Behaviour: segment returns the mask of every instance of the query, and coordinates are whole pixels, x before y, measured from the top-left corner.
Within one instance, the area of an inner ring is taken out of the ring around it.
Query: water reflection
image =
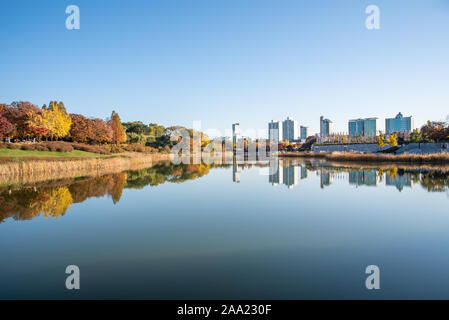
[[[30,220],[38,216],[58,218],[69,212],[73,204],[82,202],[93,197],[110,197],[114,204],[118,203],[122,196],[123,189],[141,189],[147,186],[158,186],[165,183],[180,183],[202,177],[210,173],[211,169],[218,167],[231,167],[227,165],[208,165],[204,164],[186,165],[173,165],[169,163],[162,163],[153,167],[136,171],[130,171],[96,177],[72,178],[26,185],[0,187],[0,223],[9,218],[16,220]],[[272,163],[268,180],[272,186],[282,186],[292,189],[317,175],[319,179],[318,188],[325,189],[331,186],[335,182],[340,180],[356,187],[394,187],[399,191],[419,185],[429,192],[447,192],[449,197],[449,170],[445,168],[397,167],[380,167],[374,166],[362,167],[354,165],[329,163],[320,161],[288,160],[279,159]],[[254,167],[268,167],[267,163],[234,162],[232,166],[232,181],[238,183],[245,178],[243,172]],[[267,179],[262,175],[259,179]]]
[[[39,216],[58,218],[65,215],[70,209],[72,204],[84,202],[87,198],[109,196],[114,204],[119,203],[124,188],[140,189],[148,185],[155,186],[165,183],[179,183],[198,178],[209,173],[210,166],[204,164],[196,165],[172,165],[168,163],[162,163],[153,167],[137,171],[124,172],[96,177],[73,178],[54,181],[48,181],[32,185],[0,187],[0,223],[9,218],[16,220],[30,220]]]
[[[311,172],[315,172],[320,179],[320,188],[325,188],[332,185],[337,180],[345,180],[351,185],[358,187],[362,186],[375,187],[383,185],[396,187],[397,190],[401,191],[405,188],[413,188],[414,184],[419,184],[430,192],[449,192],[449,167],[433,168],[425,168],[413,166],[399,167],[377,167],[374,165],[368,168],[357,166],[345,165],[319,161],[310,161],[296,160],[292,161],[286,160],[279,160],[271,166],[273,166],[272,174],[268,175],[268,181],[272,186],[284,185],[291,189],[298,185],[299,180],[308,179]]]
[[[323,189],[331,185],[337,180],[345,180],[351,185],[358,187],[362,186],[375,187],[383,185],[396,187],[397,191],[401,191],[405,188],[412,188],[417,183],[430,192],[449,192],[449,167],[433,168],[425,168],[413,166],[399,167],[377,167],[374,165],[368,168],[356,166],[337,164],[322,161],[278,160],[273,166],[274,168],[273,173],[269,175],[268,182],[274,186],[285,184],[290,189],[298,185],[299,180],[303,180],[308,178],[310,173],[314,172],[319,176],[320,186]]]

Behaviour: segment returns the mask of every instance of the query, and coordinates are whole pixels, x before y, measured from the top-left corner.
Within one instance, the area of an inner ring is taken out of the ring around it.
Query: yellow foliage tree
[[[386,145],[385,141],[385,137],[383,133],[380,130],[379,134],[380,135],[376,137],[378,146],[380,148],[384,147]]]
[[[397,134],[390,134],[386,142],[388,142],[386,143],[392,146],[396,146],[398,145],[397,138]]]
[[[31,135],[39,138],[45,135],[49,132],[48,128],[45,125],[45,121],[41,112],[37,113],[31,111],[28,115],[28,120],[26,123],[29,129]]]
[[[44,106],[42,110],[42,125],[49,130],[49,134],[52,138],[56,138],[56,139],[64,137],[69,133],[71,126],[72,121],[70,116],[67,112],[63,103],[61,101],[59,104],[55,101],[51,101],[48,107]]]

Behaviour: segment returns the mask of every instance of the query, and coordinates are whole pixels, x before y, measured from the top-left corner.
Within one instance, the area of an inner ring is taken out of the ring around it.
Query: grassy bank
[[[423,154],[425,155],[409,154],[396,155],[388,154],[366,154],[345,152],[339,153],[336,152],[332,153],[304,153],[293,152],[289,153],[279,153],[279,158],[294,158],[296,157],[301,158],[314,158],[325,159],[331,161],[350,161],[355,162],[388,163],[431,164],[449,164],[449,153]]]
[[[0,149],[0,162],[26,160],[26,161],[35,160],[45,160],[50,159],[54,160],[58,159],[65,160],[75,159],[98,158],[102,158],[111,157],[111,156],[95,153],[78,150],[74,150],[71,152],[44,151],[30,150],[3,149]]]

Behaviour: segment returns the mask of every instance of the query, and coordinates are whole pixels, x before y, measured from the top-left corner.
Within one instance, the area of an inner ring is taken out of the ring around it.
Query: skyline
[[[239,122],[243,128],[267,129],[269,120],[282,120],[290,116],[314,133],[319,132],[319,117],[323,115],[333,121],[335,132],[346,132],[348,119],[379,117],[382,127],[386,118],[393,118],[398,112],[415,117],[415,127],[420,127],[428,120],[443,120],[448,116],[449,86],[449,66],[447,62],[449,26],[449,4],[442,0],[436,0],[411,3],[401,0],[391,3],[375,0],[340,3],[308,1],[199,1],[192,3],[177,1],[96,1],[56,2],[48,0],[37,3],[23,0],[0,4],[0,33],[4,49],[0,54],[4,75],[1,81],[0,102],[7,103],[18,100],[29,101],[41,106],[52,100],[63,101],[70,112],[105,119],[114,108],[124,121],[155,122],[166,126],[177,125],[192,127],[193,121],[200,120],[203,128],[229,129],[231,123]],[[78,5],[81,12],[81,29],[69,31],[65,27],[65,7],[70,4]],[[366,18],[365,9],[370,3],[380,7],[381,30],[366,30],[364,23]]]

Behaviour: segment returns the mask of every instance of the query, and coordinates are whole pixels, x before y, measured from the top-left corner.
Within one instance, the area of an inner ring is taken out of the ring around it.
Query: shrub
[[[35,149],[40,148],[44,151],[63,152],[72,152],[74,149],[70,143],[59,141],[50,141],[46,142],[42,142],[37,144],[35,144]]]
[[[20,145],[18,144],[13,143],[9,143],[8,145],[7,143],[7,148],[10,149],[14,150],[18,150],[20,149]]]
[[[109,155],[110,153],[104,146],[98,145],[91,145],[80,143],[72,143],[73,148],[76,150],[95,153],[100,154]]]
[[[135,152],[149,152],[149,149],[146,147],[138,143],[131,143],[133,144],[124,145],[123,147],[126,151]]]
[[[22,144],[20,147],[21,150],[35,150],[35,146],[32,144]]]
[[[42,151],[49,151],[49,150],[48,146],[42,144],[38,144],[35,146],[35,150]]]
[[[120,153],[126,151],[119,145],[115,144],[111,144],[109,145],[105,145],[105,148],[108,152],[113,153]]]

